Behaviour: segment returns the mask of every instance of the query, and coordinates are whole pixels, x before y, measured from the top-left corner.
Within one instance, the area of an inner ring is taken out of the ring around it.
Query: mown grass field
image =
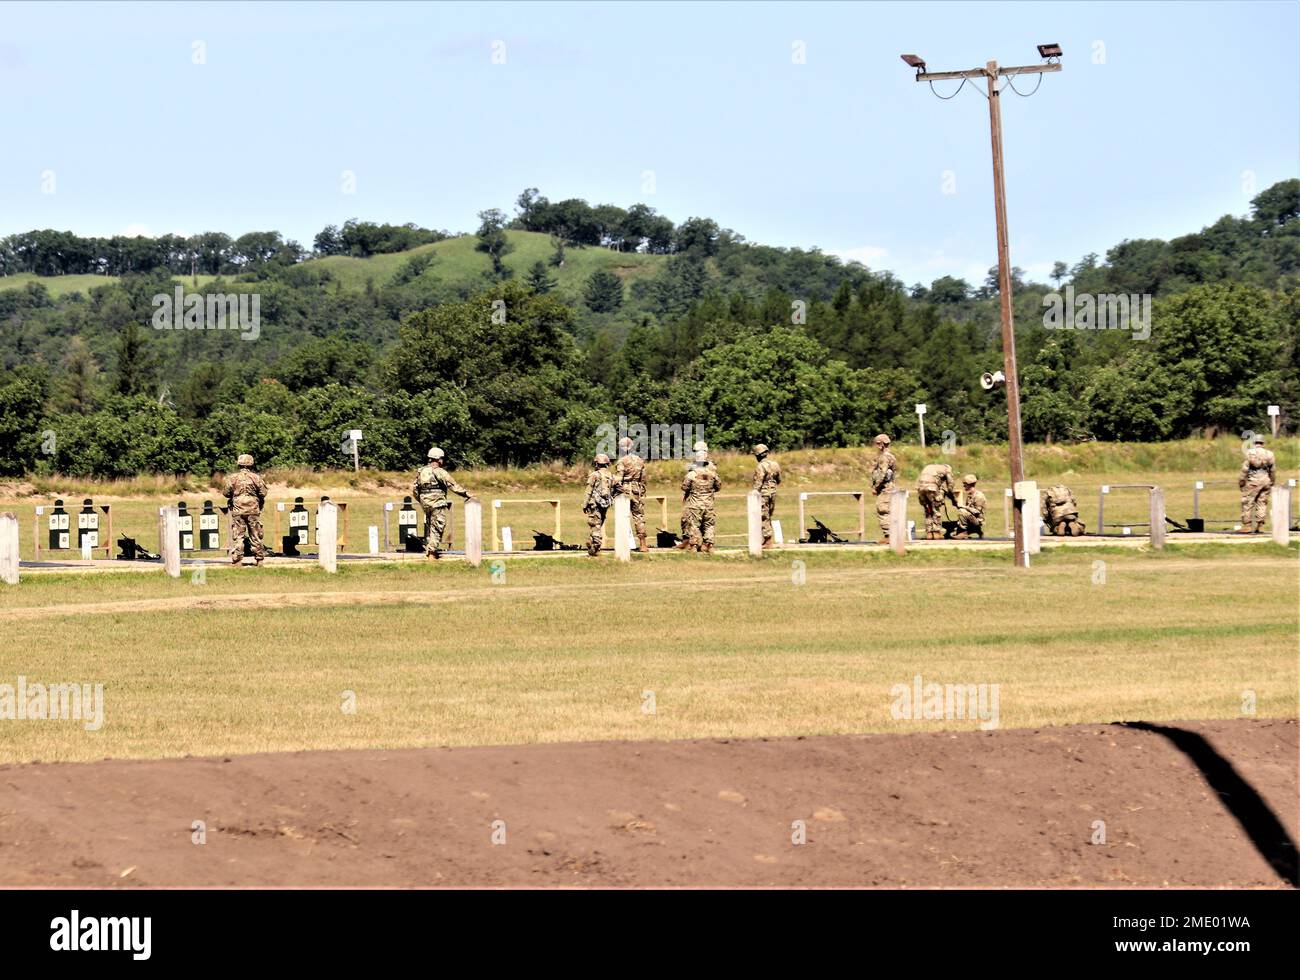
[[[512,560],[475,569],[465,564],[345,566],[333,577],[314,569],[208,570],[203,584],[151,575],[28,575],[19,587],[0,589],[0,618],[7,634],[0,683],[103,683],[106,706],[103,730],[88,733],[77,721],[0,721],[0,761],[61,761],[328,748],[487,744],[604,739],[722,738],[975,727],[973,720],[902,721],[891,716],[891,688],[921,675],[925,683],[999,684],[1001,728],[1136,719],[1233,718],[1249,704],[1259,716],[1294,716],[1297,711],[1297,547],[1184,545],[1156,554],[1109,548],[1043,552],[1030,573],[1013,570],[1003,554],[826,552],[766,557],[658,555],[626,566],[583,558]],[[352,691],[355,713],[343,710]]]

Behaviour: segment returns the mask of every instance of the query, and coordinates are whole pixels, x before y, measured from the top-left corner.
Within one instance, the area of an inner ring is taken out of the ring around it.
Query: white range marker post
[[[614,498],[614,533],[616,558],[620,561],[627,562],[631,561],[631,553],[630,542],[632,537],[630,511],[630,498],[624,494],[620,494]]]
[[[179,530],[179,512],[177,507],[169,506],[160,509],[160,550],[166,575],[173,578],[179,578],[181,573],[181,564]]]
[[[513,542],[512,529],[509,525],[501,528],[502,551],[508,553],[513,551]]]
[[[924,419],[927,409],[926,403],[915,403],[915,411],[918,416],[920,432],[920,446],[924,449],[926,445],[925,436]]]
[[[747,517],[747,545],[749,554],[754,557],[762,557],[762,506],[759,493],[751,489],[746,495]]]
[[[1021,481],[1013,486],[1013,497],[1021,508],[1024,531],[1026,554],[1031,555],[1039,554],[1041,550],[1041,518],[1039,512],[1039,494],[1036,481]]]
[[[1272,436],[1275,440],[1279,435],[1280,416],[1280,406],[1276,405],[1269,405],[1267,411],[1270,418]]]
[[[1165,541],[1165,507],[1163,489],[1159,487],[1152,487],[1149,492],[1149,523],[1149,532],[1151,548],[1158,550],[1163,549]]]
[[[19,581],[19,528],[17,516],[11,512],[0,513],[0,582],[10,585],[17,585]]]
[[[379,526],[369,526],[369,554],[376,557],[379,553]]]
[[[778,547],[784,544],[783,532],[780,519],[772,519],[773,533],[773,538],[774,542]]]
[[[483,532],[482,519],[482,503],[476,499],[467,500],[463,506],[465,526],[465,542],[464,546],[466,559],[472,566],[477,567],[481,564]]]
[[[907,510],[908,490],[895,490],[890,493],[889,528],[890,543],[895,553],[902,555],[906,553],[907,529]]]
[[[1290,487],[1273,487],[1270,491],[1270,509],[1272,537],[1275,543],[1285,546],[1289,544],[1290,532],[1289,527],[1291,491]]]
[[[337,573],[338,516],[338,508],[332,501],[320,504],[317,515],[317,531],[319,542],[318,562],[327,573]]]

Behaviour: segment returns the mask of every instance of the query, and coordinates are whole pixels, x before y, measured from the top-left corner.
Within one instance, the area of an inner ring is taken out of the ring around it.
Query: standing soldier
[[[426,558],[440,559],[442,552],[441,544],[451,506],[449,494],[456,493],[467,499],[474,499],[473,495],[457,483],[443,466],[444,454],[442,449],[435,446],[428,451],[428,464],[419,471],[412,489],[424,510],[426,529]]]
[[[707,451],[699,451],[696,455],[696,466],[687,473],[682,483],[688,536],[684,540],[684,547],[707,553],[713,552],[716,530],[715,495],[721,488],[716,468],[707,460]]]
[[[239,455],[237,462],[239,469],[228,481],[224,492],[229,503],[231,518],[231,558],[233,567],[240,567],[245,549],[245,537],[249,540],[256,566],[261,566],[266,555],[260,515],[268,493],[266,485],[261,477],[252,470],[254,459],[249,453]]]
[[[587,482],[587,490],[582,509],[586,515],[590,531],[590,535],[587,549],[589,557],[598,557],[603,541],[603,527],[607,513],[617,489],[616,478],[609,470],[609,457],[603,453],[598,453],[594,458],[594,467]]]
[[[1041,509],[1041,519],[1054,536],[1082,536],[1086,527],[1079,519],[1078,505],[1071,489],[1062,484],[1051,486],[1044,492]]]
[[[918,494],[925,516],[925,531],[927,540],[940,539],[944,536],[940,512],[946,500],[951,500],[955,507],[957,502],[955,496],[955,478],[951,467],[947,464],[929,464],[923,468],[917,483]]]
[[[878,450],[871,472],[872,491],[876,496],[876,506],[881,532],[881,543],[887,543],[889,539],[890,494],[896,490],[895,479],[897,472],[897,459],[889,449],[891,441],[888,435],[881,433],[874,438],[873,443]]]
[[[1264,438],[1256,435],[1252,448],[1248,450],[1242,465],[1238,483],[1242,492],[1241,501],[1242,512],[1240,533],[1250,533],[1263,531],[1269,501],[1270,491],[1275,481],[1275,458],[1273,452],[1264,448]]]
[[[752,490],[759,492],[761,503],[762,525],[762,548],[767,549],[774,545],[774,535],[772,520],[775,507],[777,490],[781,482],[781,468],[776,460],[768,458],[769,450],[766,444],[759,443],[752,448],[757,461]]]
[[[618,444],[623,453],[615,467],[615,482],[617,491],[628,496],[633,527],[638,541],[638,551],[648,552],[645,521],[646,473],[646,462],[632,451],[633,441],[630,437],[623,437]]]
[[[717,471],[716,466],[708,457],[709,449],[707,442],[700,440],[693,444],[694,457],[685,470],[687,477],[698,468],[703,467],[711,469],[716,476]],[[684,491],[683,498],[683,508],[681,516],[681,540],[676,547],[680,550],[685,550],[691,548],[690,535],[690,513],[687,496]]]
[[[964,539],[973,535],[983,538],[983,527],[987,505],[986,495],[976,488],[977,478],[975,474],[966,474],[963,478],[963,488],[962,499],[958,506],[958,520],[954,537]]]

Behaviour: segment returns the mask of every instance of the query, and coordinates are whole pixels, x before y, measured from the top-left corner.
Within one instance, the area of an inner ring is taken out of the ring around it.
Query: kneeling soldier
[[[964,539],[973,535],[982,538],[987,502],[984,493],[976,488],[977,478],[975,474],[966,474],[963,478],[963,488],[962,499],[958,505],[958,517],[954,537]]]
[[[1041,510],[1041,517],[1051,534],[1058,536],[1082,536],[1086,527],[1079,519],[1078,505],[1072,492],[1068,487],[1058,484],[1044,491]]]
[[[240,567],[244,553],[244,542],[247,537],[257,566],[261,565],[266,555],[260,516],[268,491],[263,479],[252,470],[254,459],[249,453],[238,456],[239,471],[230,478],[224,491],[229,503],[231,518],[231,557],[233,566]]]
[[[598,453],[594,459],[594,467],[587,482],[587,491],[582,508],[587,517],[590,533],[587,549],[589,557],[598,557],[603,541],[603,526],[616,489],[616,479],[609,469],[609,458],[605,453]]]
[[[420,470],[413,486],[413,490],[424,511],[426,524],[426,558],[439,559],[442,553],[441,544],[451,506],[449,494],[456,493],[467,499],[474,499],[473,495],[455,481],[443,466],[444,452],[438,447],[432,447],[428,453],[428,464]]]

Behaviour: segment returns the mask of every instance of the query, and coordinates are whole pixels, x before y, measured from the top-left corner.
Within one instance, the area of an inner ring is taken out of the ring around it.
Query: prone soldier
[[[752,448],[757,462],[752,488],[760,494],[762,522],[762,548],[767,549],[774,545],[774,533],[772,523],[772,518],[775,508],[777,490],[781,482],[781,471],[778,461],[769,457],[769,449],[766,444],[759,443]]]
[[[419,471],[413,486],[413,492],[424,510],[426,525],[426,558],[440,559],[442,552],[441,544],[451,506],[450,493],[456,493],[467,499],[474,499],[474,495],[461,486],[442,465],[445,455],[442,449],[435,446],[428,451],[428,464]]]
[[[1276,480],[1274,453],[1264,447],[1264,438],[1257,436],[1242,465],[1238,483],[1242,493],[1241,500],[1242,516],[1240,533],[1262,532],[1267,515],[1270,491]]]
[[[266,555],[260,517],[268,492],[266,485],[260,476],[253,471],[254,459],[249,453],[239,455],[237,462],[239,469],[227,482],[224,493],[229,503],[231,519],[231,558],[233,567],[240,567],[245,549],[245,538],[248,539],[255,561],[255,566],[261,566]]]
[[[982,538],[987,502],[985,494],[976,488],[977,478],[975,474],[965,474],[962,479],[963,485],[962,498],[958,505],[958,516],[954,537],[964,539],[973,535]]]
[[[716,530],[715,495],[722,487],[715,468],[707,459],[707,451],[702,450],[696,453],[696,466],[687,472],[682,484],[687,525],[683,544],[686,548],[709,553],[713,552]]]
[[[1042,520],[1052,534],[1058,536],[1080,536],[1084,534],[1085,526],[1079,519],[1078,504],[1071,490],[1062,483],[1048,488],[1043,494],[1041,513]]]
[[[955,486],[955,479],[951,466],[947,464],[929,464],[923,468],[917,483],[918,496],[924,512],[926,539],[942,539],[943,529],[941,510],[945,505],[945,501],[951,501],[956,507]]]
[[[632,452],[633,440],[628,437],[623,437],[618,444],[623,453],[615,467],[615,491],[629,497],[629,507],[634,530],[638,543],[638,550],[642,552],[648,551],[645,521],[646,463],[640,456]]]
[[[897,472],[897,459],[889,449],[891,441],[888,435],[881,433],[872,440],[877,449],[877,455],[874,460],[870,478],[873,492],[876,496],[876,510],[881,531],[881,543],[887,543],[889,539],[890,494],[896,490],[895,479]]]
[[[582,509],[587,518],[590,533],[587,549],[589,557],[598,557],[603,541],[603,526],[617,488],[615,475],[609,471],[609,457],[604,453],[598,453],[594,458],[594,466],[587,482],[587,488]]]

